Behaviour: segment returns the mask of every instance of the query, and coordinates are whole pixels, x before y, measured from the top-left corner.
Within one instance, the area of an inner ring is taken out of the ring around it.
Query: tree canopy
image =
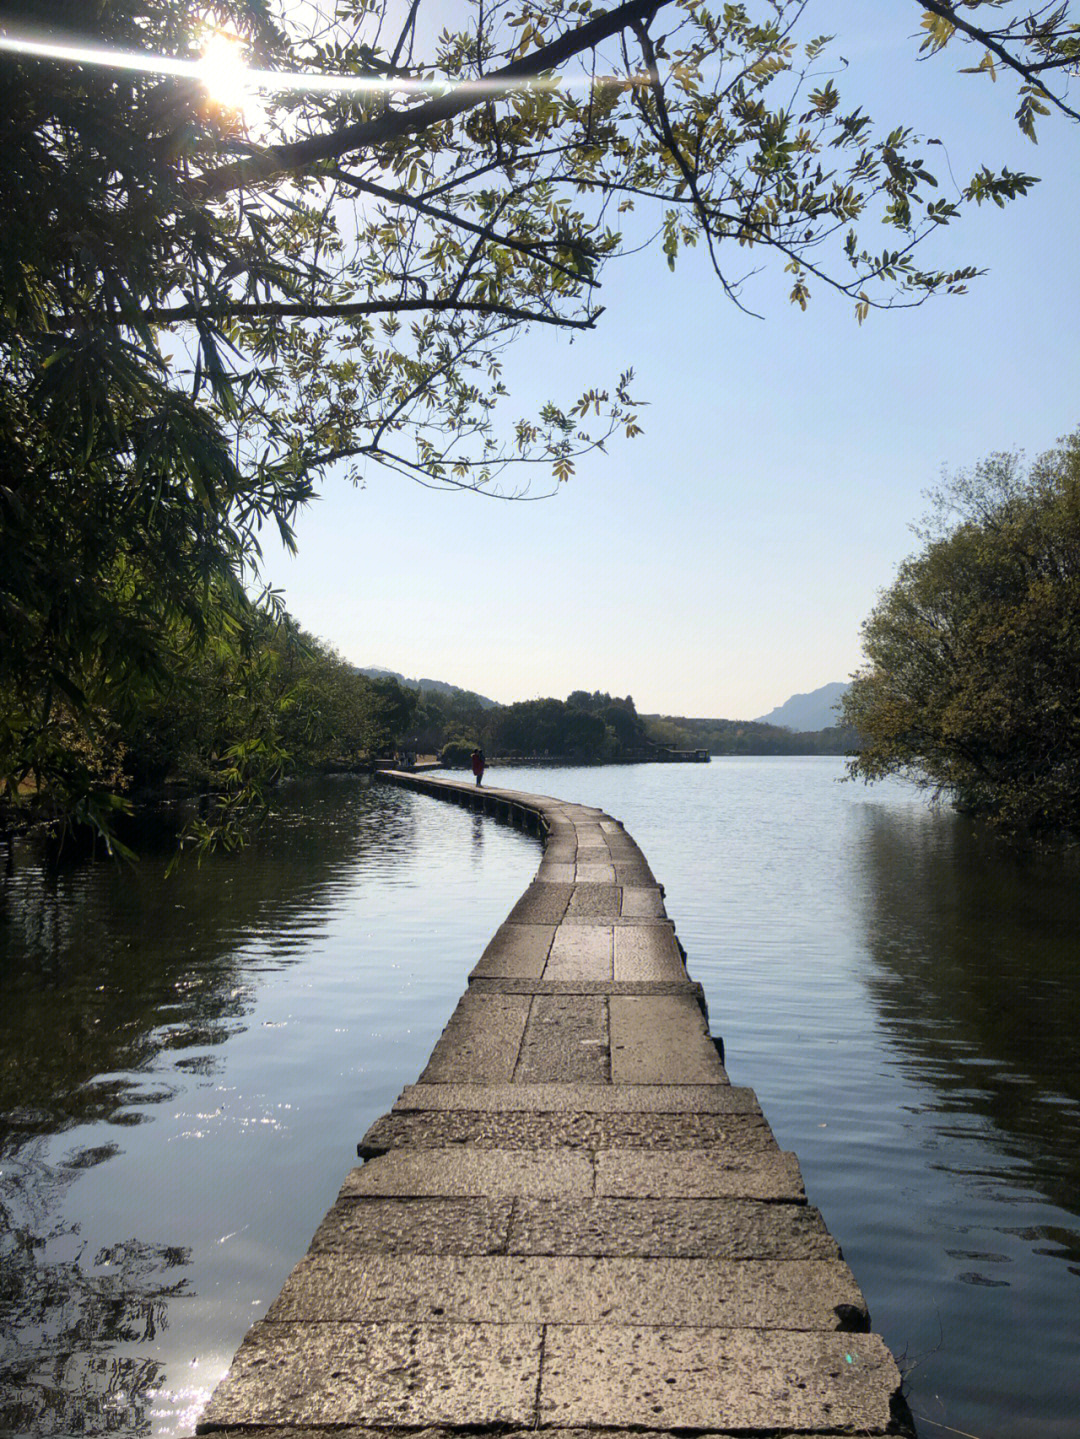
[[[1080,430],[1025,471],[1017,454],[996,454],[948,483],[939,495],[922,551],[904,564],[863,628],[867,667],[856,676],[843,702],[844,719],[858,729],[866,744],[851,765],[852,774],[871,781],[893,773],[907,775],[1011,833],[1080,833]]]
[[[515,415],[500,369],[505,348],[532,326],[588,330],[600,319],[603,276],[622,253],[653,243],[672,267],[685,246],[703,246],[724,293],[740,304],[740,277],[771,255],[801,308],[818,289],[835,291],[858,315],[965,288],[974,267],[920,262],[921,244],[954,221],[963,205],[1022,196],[1033,177],[985,165],[963,183],[960,200],[941,199],[918,134],[844,105],[831,37],[804,33],[804,0],[726,4],[715,14],[694,0],[630,0],[602,11],[589,0],[502,0],[465,7],[452,30],[415,0],[339,0],[332,12],[308,3],[279,16],[271,1],[7,0],[0,9],[0,200],[7,218],[0,275],[0,773],[9,797],[28,779],[79,806],[101,787],[100,737],[162,692],[179,649],[237,642],[247,629],[264,525],[292,543],[292,523],[328,465],[385,465],[425,484],[520,495],[533,474],[561,483],[581,453],[639,429],[629,372]],[[1078,33],[1068,4],[1036,9],[1007,0],[922,5],[925,50],[975,45],[979,71],[1016,74],[1021,128],[1054,109],[1075,120],[1066,85],[1077,69]],[[244,112],[216,100],[198,77],[202,50],[233,38],[262,77],[263,105]]]

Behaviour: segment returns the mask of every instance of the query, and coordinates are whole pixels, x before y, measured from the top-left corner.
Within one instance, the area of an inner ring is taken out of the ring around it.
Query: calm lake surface
[[[45,872],[31,844],[15,844],[0,883],[0,1433],[26,1436],[187,1434],[247,1328],[273,1298],[335,1195],[363,1130],[420,1071],[481,950],[535,871],[540,846],[526,835],[434,800],[349,779],[293,786],[254,845],[163,876],[163,858],[149,851],[134,872],[94,861]],[[902,787],[841,785],[838,759],[724,758],[706,765],[488,771],[489,782],[599,805],[626,823],[661,881],[693,975],[703,982],[733,1081],[754,1086],[782,1146],[798,1151],[807,1186],[866,1292],[874,1325],[900,1358],[923,1436],[961,1432],[983,1439],[1077,1439],[1080,1422],[1080,855],[1016,855]]]

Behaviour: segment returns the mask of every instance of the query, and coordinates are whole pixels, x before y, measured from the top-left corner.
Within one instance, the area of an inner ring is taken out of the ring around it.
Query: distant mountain
[[[370,678],[392,678],[405,686],[419,690],[423,693],[432,693],[458,699],[459,701],[477,703],[481,708],[490,709],[498,707],[498,702],[491,699],[443,681],[426,678],[415,679],[406,677],[398,672],[375,667],[358,667],[358,672]]]
[[[818,731],[835,725],[838,721],[837,703],[850,687],[848,682],[831,682],[807,694],[796,694],[768,714],[758,717],[755,722],[782,727],[798,732]]]

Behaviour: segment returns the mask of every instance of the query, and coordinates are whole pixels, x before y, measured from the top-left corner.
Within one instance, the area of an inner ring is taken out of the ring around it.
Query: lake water
[[[0,885],[0,1203],[0,1432],[28,1436],[186,1434],[247,1328],[273,1298],[335,1194],[365,1127],[420,1070],[482,948],[535,871],[540,847],[527,835],[437,801],[351,779],[292,786],[248,850],[183,866],[169,878],[151,850],[133,872],[95,861],[46,872],[30,844],[15,845]],[[1080,856],[1017,855],[903,787],[841,784],[837,759],[738,758],[697,765],[488,771],[487,781],[599,805],[626,823],[661,881],[693,975],[703,982],[733,1081],[754,1086],[782,1145],[798,1151],[807,1185],[865,1290],[875,1326],[900,1358],[923,1436],[963,1432],[981,1439],[1076,1439],[1080,1431]]]

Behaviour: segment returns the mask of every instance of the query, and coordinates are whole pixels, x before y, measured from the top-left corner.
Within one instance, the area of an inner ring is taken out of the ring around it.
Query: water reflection
[[[14,867],[0,890],[0,972],[8,1004],[0,1015],[0,1155],[32,1133],[50,1133],[95,1121],[138,1124],[144,1107],[175,1097],[176,1089],[155,1072],[162,1053],[217,1046],[241,1028],[255,981],[244,941],[255,935],[269,944],[256,969],[293,962],[333,898],[337,887],[372,849],[385,866],[408,852],[415,838],[415,815],[401,795],[325,784],[287,790],[256,843],[240,857],[217,856],[202,865],[187,861],[168,879],[163,870],[172,848],[149,852],[133,870],[95,859],[56,871],[43,867],[33,846],[19,841],[13,848]],[[214,1063],[202,1054],[169,1067],[208,1071]]]
[[[936,823],[934,816],[877,809],[868,819],[861,858],[867,941],[874,963],[865,980],[906,1073],[934,1092],[928,1107],[943,1148],[942,1164],[950,1169],[949,1147],[977,1135],[1001,1157],[1002,1163],[983,1164],[965,1173],[970,1186],[988,1188],[1003,1201],[1011,1189],[1036,1190],[1062,1210],[1080,1217],[1080,1069],[1076,1062],[1076,1037],[1080,1029],[1080,928],[1077,901],[1080,861],[1075,855],[1013,854],[963,822]],[[1080,1229],[1059,1229],[1054,1236],[1031,1235],[1073,1265],[1080,1265]]]
[[[169,849],[148,853],[133,871],[92,860],[53,870],[43,866],[33,845],[18,842],[8,856],[0,903],[0,976],[6,1001],[0,1012],[0,1431],[25,1435],[149,1433],[151,1401],[164,1379],[153,1350],[167,1326],[170,1302],[195,1298],[190,1251],[146,1215],[147,1238],[118,1234],[104,1244],[85,1238],[82,1225],[63,1218],[72,1185],[125,1152],[123,1135],[176,1102],[192,1084],[204,1089],[219,1067],[214,1050],[242,1030],[263,976],[297,960],[358,868],[389,870],[415,847],[416,808],[406,795],[327,783],[284,794],[264,833],[242,857],[216,856],[202,866],[185,862],[169,880],[163,873]],[[63,1148],[63,1135],[77,1131],[95,1142]]]
[[[51,1166],[34,1153],[41,1142],[32,1142],[14,1163],[4,1165],[3,1279],[0,1294],[6,1338],[0,1394],[0,1430],[16,1435],[139,1434],[149,1432],[148,1407],[163,1380],[163,1366],[148,1354],[124,1353],[124,1347],[151,1346],[168,1324],[168,1301],[188,1292],[189,1250],[131,1239],[88,1253],[78,1225],[55,1221],[64,1188],[79,1170],[109,1157],[109,1147],[73,1156],[66,1173]]]

